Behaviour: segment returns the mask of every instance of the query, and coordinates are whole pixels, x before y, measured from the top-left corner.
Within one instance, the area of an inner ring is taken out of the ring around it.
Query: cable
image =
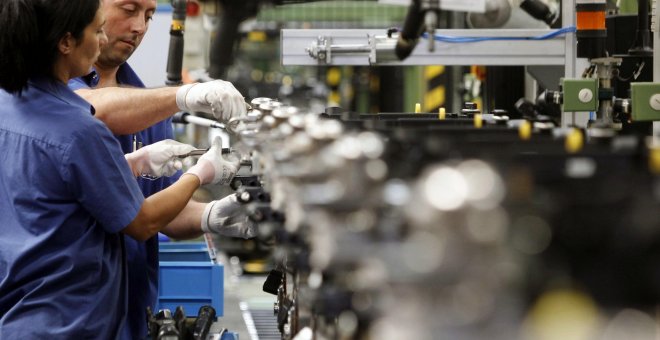
[[[571,26],[556,30],[549,33],[543,35],[530,37],[461,37],[454,37],[450,36],[434,35],[434,40],[437,41],[449,43],[468,43],[486,41],[498,41],[504,40],[508,41],[515,40],[546,40],[551,39],[564,34],[572,33],[576,32],[576,26]],[[427,33],[423,33],[422,36],[424,39],[428,39]]]

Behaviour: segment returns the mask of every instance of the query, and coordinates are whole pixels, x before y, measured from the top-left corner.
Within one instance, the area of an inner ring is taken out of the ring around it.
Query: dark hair
[[[53,76],[53,67],[58,57],[58,45],[61,39],[69,32],[77,41],[83,36],[84,30],[93,20],[100,5],[99,0],[0,0],[0,21],[4,27],[0,32],[0,87],[11,93],[19,93],[26,88],[28,79],[34,76]]]

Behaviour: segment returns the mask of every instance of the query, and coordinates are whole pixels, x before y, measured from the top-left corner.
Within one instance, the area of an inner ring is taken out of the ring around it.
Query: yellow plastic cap
[[[483,119],[482,114],[475,114],[474,117],[474,127],[477,128],[482,128],[483,124]]]
[[[527,140],[531,139],[532,133],[532,125],[529,121],[525,120],[518,128],[519,136],[521,140]]]
[[[584,143],[584,139],[583,135],[581,131],[577,129],[572,129],[570,133],[567,136],[565,142],[565,148],[568,153],[576,153],[582,150]]]

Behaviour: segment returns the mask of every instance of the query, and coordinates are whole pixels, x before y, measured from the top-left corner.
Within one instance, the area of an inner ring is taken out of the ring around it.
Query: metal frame
[[[564,37],[547,40],[506,41],[487,41],[468,43],[453,43],[435,42],[435,52],[429,52],[427,42],[422,38],[409,58],[401,61],[370,62],[370,37],[385,37],[385,29],[347,29],[341,30],[319,29],[283,29],[281,37],[281,58],[283,65],[394,65],[398,66],[409,65],[565,65],[566,44]],[[511,29],[489,30],[465,29],[436,29],[436,34],[455,37],[496,37],[500,36],[529,37],[547,34],[549,30],[535,29]],[[326,40],[326,47],[332,46],[332,51],[349,50],[349,53],[333,52],[330,62],[320,61],[310,56],[309,49],[318,40]]]
[[[423,39],[416,47],[410,57],[403,61],[389,61],[381,62],[373,57],[377,52],[373,42],[375,36],[385,36],[386,29],[355,29],[315,30],[283,29],[281,36],[281,59],[283,65],[390,65],[394,66],[417,65],[564,65],[564,78],[580,78],[582,72],[589,64],[588,59],[577,59],[576,35],[568,34],[550,40],[534,41],[489,41],[456,44],[436,42],[435,51],[429,52],[427,44]],[[480,30],[450,29],[448,30],[436,30],[436,34],[451,36],[478,36],[483,37],[506,36],[536,36],[548,33],[548,30],[528,29],[508,29]],[[355,54],[335,53],[324,61],[311,57],[308,50],[313,43],[322,40],[318,38],[324,38],[326,46],[340,45],[355,49]],[[562,27],[576,26],[575,0],[561,0]],[[588,113],[564,113],[561,120],[563,126],[582,123],[588,119]],[[658,51],[660,44],[657,32],[654,33],[655,58],[660,58]],[[660,77],[660,71],[656,71],[656,82]],[[656,130],[660,136],[660,122]],[[656,8],[656,17],[660,8],[659,4]],[[660,65],[656,59],[655,65]]]
[[[427,43],[423,40],[418,44],[410,57],[403,61],[381,61],[370,59],[368,49],[375,49],[370,44],[370,37],[384,37],[387,29],[283,29],[281,36],[281,59],[283,65],[391,65],[395,66],[414,65],[565,65],[565,77],[577,77],[581,64],[576,58],[575,35],[569,34],[549,40],[537,41],[488,41],[460,44],[436,42],[435,51],[429,53]],[[436,30],[436,34],[448,36],[483,37],[512,36],[536,36],[548,33],[548,30],[530,29],[444,29]],[[320,61],[310,56],[308,49],[320,38],[325,39],[327,46],[338,46],[348,49],[355,49],[354,54],[335,53],[326,61]],[[563,0],[562,5],[562,26],[575,26],[575,0]]]

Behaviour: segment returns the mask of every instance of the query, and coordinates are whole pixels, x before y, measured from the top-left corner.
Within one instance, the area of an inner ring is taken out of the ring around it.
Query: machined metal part
[[[605,58],[599,58],[591,59],[590,62],[594,65],[596,65],[596,70],[599,83],[599,90],[612,91],[612,80],[614,77],[614,72],[619,65],[621,64],[622,60],[621,58],[607,57]],[[598,119],[603,123],[609,124],[613,123],[613,101],[611,97],[609,98],[599,98],[598,113]]]
[[[621,101],[621,105],[622,111],[620,111],[626,115],[630,115],[631,113],[631,103],[629,99],[624,99]]]

